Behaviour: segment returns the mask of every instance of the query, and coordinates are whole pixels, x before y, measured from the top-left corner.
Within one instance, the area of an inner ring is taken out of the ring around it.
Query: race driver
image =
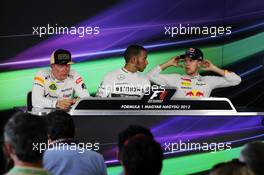
[[[241,80],[240,76],[239,76],[233,72],[227,71],[229,70],[224,70],[218,67],[208,60],[204,60],[203,54],[201,50],[197,48],[189,48],[184,55],[179,56],[171,58],[170,60],[165,63],[155,67],[147,74],[150,80],[157,84],[176,88],[176,91],[172,98],[172,99],[179,98],[183,98],[188,97],[186,98],[199,97],[209,97],[212,90],[216,88],[226,87],[230,86],[234,86],[240,84]],[[183,67],[185,71],[186,75],[174,74],[161,74],[161,71],[172,66],[179,67]],[[199,73],[200,68],[206,71],[211,71],[216,73],[221,76],[201,76]],[[179,65],[181,59],[184,63],[183,66]]]
[[[72,61],[71,54],[68,50],[58,49],[52,53],[50,60],[50,65],[51,69],[45,69],[38,71],[34,78],[33,86],[32,91],[32,103],[33,107],[48,108],[57,108],[65,110],[68,110],[76,101],[75,95],[80,98],[86,97],[90,96],[88,92],[85,84],[82,78],[75,70],[71,70],[69,66],[73,63]]]
[[[150,87],[150,82],[147,77],[139,72],[143,72],[146,67],[148,63],[147,58],[147,51],[144,47],[137,45],[130,45],[124,53],[125,62],[125,66],[122,68],[111,72],[106,75],[100,85],[97,92],[96,96],[101,97],[135,97],[135,98],[143,96]]]

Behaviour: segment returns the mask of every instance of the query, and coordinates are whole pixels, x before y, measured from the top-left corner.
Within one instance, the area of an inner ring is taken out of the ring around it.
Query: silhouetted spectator
[[[246,163],[249,168],[253,171],[255,175],[263,175],[264,173],[264,143],[260,142],[254,142],[246,144],[244,148],[242,149],[240,159],[241,161]]]
[[[142,135],[147,136],[153,139],[153,136],[150,130],[147,128],[137,125],[130,125],[129,127],[124,130],[119,133],[118,138],[118,151],[117,156],[118,154],[118,158],[120,161],[120,152],[121,152],[125,142],[131,138],[138,135]]]
[[[210,174],[211,175],[255,175],[251,171],[246,165],[246,164],[241,162],[237,159],[235,159],[233,160],[228,162],[220,163],[214,166],[211,171]]]
[[[67,113],[63,111],[55,111],[46,116],[47,127],[47,131],[50,143],[50,149],[45,151],[43,160],[44,162],[44,167],[50,171],[54,175],[100,175],[106,175],[107,173],[106,166],[103,158],[100,154],[96,152],[91,150],[87,150],[83,143],[81,146],[74,140],[75,134],[75,128],[73,120],[71,116]]]
[[[47,144],[47,136],[46,132],[45,121],[41,117],[32,115],[33,114],[19,112],[15,114],[11,117],[7,123],[4,128],[4,150],[7,156],[12,159],[14,163],[14,167],[6,175],[22,175],[20,174],[33,175],[40,174],[45,175],[50,174],[42,168],[42,156],[45,148]]]
[[[162,149],[159,143],[149,137],[143,136],[144,135],[140,135],[132,138],[125,143],[123,150],[122,148],[121,157],[121,162],[123,166],[126,175],[159,175],[161,171],[162,167],[163,153]]]

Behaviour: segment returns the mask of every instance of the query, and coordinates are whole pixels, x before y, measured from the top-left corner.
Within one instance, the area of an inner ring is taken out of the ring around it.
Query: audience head
[[[62,110],[58,110],[48,114],[45,118],[46,118],[47,132],[49,139],[53,141],[55,140],[64,139],[70,139],[74,138],[75,134],[75,129],[74,122],[71,116],[66,112]]]
[[[233,160],[228,162],[220,163],[214,166],[210,172],[210,175],[254,175],[251,171],[246,165],[246,164],[241,162],[237,159],[235,159]]]
[[[264,143],[260,142],[253,142],[245,145],[241,152],[240,159],[241,161],[246,163],[249,168],[257,175],[263,175],[264,173]]]
[[[119,133],[118,138],[118,148],[120,153],[123,147],[125,142],[131,138],[138,135],[143,135],[151,138],[152,140],[153,138],[153,136],[150,130],[147,128],[137,125],[129,125],[126,129]]]
[[[139,135],[132,138],[126,142],[122,150],[121,155],[121,162],[124,168],[126,175],[159,175],[161,171],[162,167],[163,153],[162,149],[159,143],[158,143],[150,137],[148,137],[143,135]]]
[[[11,117],[6,124],[4,128],[4,149],[8,157],[12,159],[16,165],[16,162],[37,163],[42,161],[42,157],[44,150],[40,150],[40,144],[47,144],[47,135],[45,123],[44,119],[38,116],[33,115],[29,113],[18,112]]]

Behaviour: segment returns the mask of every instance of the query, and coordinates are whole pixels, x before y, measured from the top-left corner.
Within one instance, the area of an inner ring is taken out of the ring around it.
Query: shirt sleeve
[[[75,92],[78,97],[81,98],[90,97],[90,95],[88,91],[85,83],[80,75],[76,72],[74,72],[74,75],[73,80],[74,78],[73,87]]]
[[[233,86],[240,84],[241,82],[242,81],[240,76],[233,72],[231,72],[225,71],[225,75],[221,77],[222,76],[207,76],[209,83],[213,90],[215,88],[219,88]]]
[[[32,94],[32,103],[33,107],[48,108],[56,108],[56,106],[57,100],[51,100],[45,97],[45,91],[44,87],[45,81],[45,77],[41,71],[39,71],[35,76],[33,81]]]
[[[172,84],[174,84],[179,81],[179,76],[180,78],[179,74],[161,74],[161,70],[160,66],[157,66],[155,67],[151,70],[148,72],[147,76],[151,82],[152,82],[159,85],[168,86],[175,86]]]

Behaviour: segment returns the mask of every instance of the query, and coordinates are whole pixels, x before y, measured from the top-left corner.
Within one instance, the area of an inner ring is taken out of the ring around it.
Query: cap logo
[[[70,58],[68,54],[65,54],[61,53],[63,54],[58,54],[58,60],[65,61],[66,61],[70,60]]]

